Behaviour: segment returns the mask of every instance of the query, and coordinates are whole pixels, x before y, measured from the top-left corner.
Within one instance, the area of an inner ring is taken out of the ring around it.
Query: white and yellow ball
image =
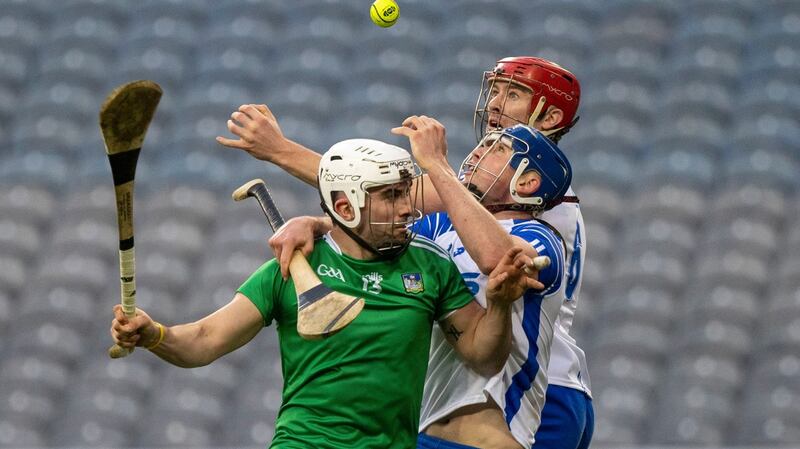
[[[399,17],[400,10],[398,4],[393,0],[375,0],[371,6],[370,11],[370,17],[375,24],[381,27],[390,27],[395,24]]]

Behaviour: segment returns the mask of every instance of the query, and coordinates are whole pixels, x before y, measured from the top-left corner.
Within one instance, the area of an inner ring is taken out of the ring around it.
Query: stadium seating
[[[131,391],[117,391],[108,383],[98,383],[93,380],[83,379],[68,392],[67,403],[82,413],[80,415],[93,420],[102,419],[102,417],[110,418],[108,423],[113,427],[133,427],[142,414],[143,401]]]
[[[93,412],[81,411],[81,413],[66,417],[56,424],[51,431],[53,441],[57,444],[72,447],[99,448],[112,446],[117,447],[126,447],[134,444],[135,440],[134,434],[126,424],[120,422],[116,416],[111,416],[102,412]]]
[[[136,441],[138,447],[214,447],[219,446],[216,436],[220,434],[220,429],[211,426],[205,421],[201,419],[194,419],[182,410],[152,414],[138,426],[136,431],[139,436]]]
[[[0,417],[0,447],[7,448],[32,447],[42,447],[46,445],[48,441],[47,433],[35,426],[25,423],[21,423],[16,420],[11,420]]]

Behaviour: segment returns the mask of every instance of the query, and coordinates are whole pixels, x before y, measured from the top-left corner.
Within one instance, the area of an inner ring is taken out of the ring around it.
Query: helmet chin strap
[[[484,205],[484,208],[493,214],[500,212],[507,211],[516,211],[530,212],[534,216],[538,213],[543,209],[541,205],[532,204],[512,203],[506,204],[500,204]]]
[[[498,212],[507,211],[523,211],[530,212],[535,216],[562,203],[573,203],[577,204],[581,202],[577,196],[565,196],[560,199],[543,205],[514,203],[504,204],[483,205],[487,210],[493,214]]]
[[[546,102],[546,98],[542,95],[532,113],[529,117],[528,126],[535,128],[534,124],[543,109]],[[547,136],[551,135],[563,129],[563,125],[562,127],[546,130],[538,130],[542,135]]]
[[[536,106],[533,111],[530,115],[528,121],[528,126],[535,128],[534,124],[536,120],[539,116],[544,107],[546,100],[545,95],[540,96]]]
[[[549,136],[563,129],[565,127],[558,127],[560,128],[556,128],[548,130],[540,130],[540,133],[545,136]]]

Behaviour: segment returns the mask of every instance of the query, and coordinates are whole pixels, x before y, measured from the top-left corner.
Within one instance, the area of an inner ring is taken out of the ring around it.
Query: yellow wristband
[[[153,344],[145,348],[148,350],[152,350],[159,346],[163,340],[165,334],[164,327],[161,323],[155,322],[154,322],[159,328],[159,337],[157,341]]]

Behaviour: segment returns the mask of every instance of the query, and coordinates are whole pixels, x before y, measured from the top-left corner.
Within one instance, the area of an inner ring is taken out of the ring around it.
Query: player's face
[[[491,87],[487,101],[488,122],[486,132],[495,129],[503,129],[520,123],[527,124],[531,112],[530,108],[533,94],[531,90],[519,84],[500,79],[496,79],[490,85]]]
[[[462,169],[463,182],[468,189],[481,199],[484,204],[494,204],[508,201],[510,197],[508,186],[513,177],[514,171],[508,164],[514,152],[504,139],[499,140],[489,134],[470,154]]]
[[[407,226],[419,217],[419,211],[414,208],[413,201],[414,195],[411,190],[412,183],[410,180],[368,190],[366,204],[362,214],[363,219],[359,227],[363,238],[378,247],[396,244],[405,240],[407,236]]]

